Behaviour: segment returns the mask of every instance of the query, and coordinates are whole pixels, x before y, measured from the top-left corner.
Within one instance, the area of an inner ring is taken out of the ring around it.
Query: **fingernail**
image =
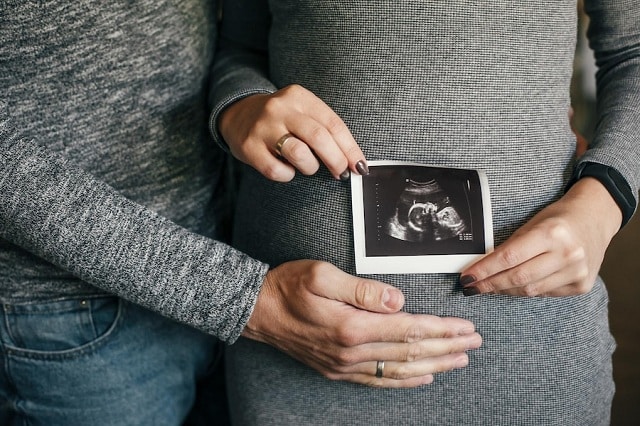
[[[467,357],[463,357],[456,361],[455,367],[458,368],[463,368],[467,366],[469,362],[468,358]]]
[[[423,377],[422,384],[424,385],[428,385],[434,382],[434,376],[431,374],[428,375]]]
[[[398,305],[402,302],[402,294],[399,290],[391,289],[385,289],[383,294],[382,301],[385,306],[392,309],[398,309]]]
[[[340,174],[339,179],[342,181],[346,181],[349,179],[350,175],[350,171],[348,168]]]
[[[482,339],[483,338],[479,337],[474,339],[473,340],[470,345],[468,345],[467,349],[470,350],[479,348],[482,344]]]
[[[466,296],[472,296],[481,294],[480,290],[477,287],[473,286],[471,287],[467,287],[463,288],[463,295]]]
[[[475,328],[471,327],[467,327],[459,330],[458,331],[458,335],[463,336],[463,335],[467,335],[475,332]]]
[[[356,163],[356,168],[359,174],[364,176],[369,174],[369,170],[368,166],[365,162],[364,160],[361,160]]]
[[[472,275],[464,275],[459,278],[459,282],[462,287],[467,286],[477,281],[476,277]]]

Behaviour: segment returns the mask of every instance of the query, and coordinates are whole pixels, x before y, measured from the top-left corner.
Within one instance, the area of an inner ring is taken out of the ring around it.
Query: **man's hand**
[[[466,366],[469,361],[465,351],[479,347],[482,340],[471,322],[458,318],[444,318],[427,315],[414,315],[399,311],[404,303],[404,297],[398,289],[384,283],[352,276],[325,262],[305,260],[284,263],[268,273],[253,313],[243,333],[245,337],[267,343],[315,369],[329,379],[342,380],[378,387],[413,387],[433,382],[433,374]],[[376,377],[377,361],[384,361],[383,377]]]

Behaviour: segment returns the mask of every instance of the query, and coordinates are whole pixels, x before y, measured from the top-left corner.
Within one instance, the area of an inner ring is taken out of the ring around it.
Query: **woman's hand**
[[[318,159],[324,163],[335,178],[344,180],[349,179],[349,170],[367,175],[368,170],[364,156],[344,122],[333,110],[311,92],[298,85],[290,85],[272,94],[258,94],[249,96],[231,105],[221,113],[218,124],[220,132],[235,157],[253,167],[270,180],[285,182],[290,181],[295,176],[295,169],[306,175],[313,175],[319,168]]]
[[[412,387],[432,383],[433,374],[466,366],[469,361],[465,351],[480,347],[482,340],[471,322],[458,318],[444,318],[427,315],[414,315],[399,311],[404,303],[404,297],[398,289],[383,283],[349,275],[329,263],[309,260],[298,260],[282,264],[268,273],[251,317],[243,333],[245,337],[270,344],[292,357],[315,369],[329,379],[342,380],[378,387]]]
[[[591,290],[610,241],[621,226],[622,214],[620,209],[603,185],[596,179],[588,177],[579,180],[561,199],[542,210],[494,251],[461,272],[460,280],[465,296],[486,293],[496,293],[520,296],[567,296],[583,294]]]

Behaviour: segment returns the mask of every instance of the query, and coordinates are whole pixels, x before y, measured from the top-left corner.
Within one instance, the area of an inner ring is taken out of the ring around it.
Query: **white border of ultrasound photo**
[[[479,178],[482,204],[482,225],[484,229],[484,253],[464,254],[442,254],[414,255],[408,254],[396,255],[390,254],[367,256],[366,249],[365,218],[363,179],[360,175],[352,174],[351,179],[354,243],[356,270],[357,274],[394,274],[417,273],[457,273],[478,259],[493,251],[494,245],[491,204],[487,176],[482,170],[465,170],[469,172],[475,172]],[[435,166],[401,161],[370,161],[368,165],[372,171],[377,166],[417,167],[431,169],[455,169],[450,167]]]

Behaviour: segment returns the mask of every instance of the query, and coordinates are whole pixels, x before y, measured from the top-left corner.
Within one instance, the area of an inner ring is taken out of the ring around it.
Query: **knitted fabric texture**
[[[207,79],[215,47],[215,1],[143,1],[116,1],[96,7],[91,1],[5,2],[0,5],[0,86],[3,92],[0,107],[0,299],[6,303],[20,303],[32,300],[95,296],[110,292],[224,339],[235,341],[248,319],[268,267],[213,239],[224,234],[225,204],[221,188],[225,159],[208,137]]]
[[[496,242],[501,243],[540,209],[559,198],[574,166],[575,139],[568,122],[570,84],[577,23],[575,2],[454,1],[334,2],[287,0],[264,2],[260,0],[233,0],[225,3],[220,47],[214,79],[215,112],[247,93],[269,92],[290,84],[300,84],[318,95],[344,119],[369,160],[397,160],[485,170],[489,178]],[[590,294],[563,298],[520,298],[495,295],[464,297],[455,274],[375,275],[405,291],[408,312],[470,318],[485,339],[482,348],[470,352],[469,367],[436,375],[434,384],[414,389],[376,389],[328,380],[271,348],[241,338],[227,353],[232,411],[239,424],[458,425],[607,425],[612,395],[611,360],[614,342],[608,330],[606,289],[599,278]],[[312,177],[299,176],[286,185],[272,183],[249,171],[240,190],[234,240],[238,247],[259,259],[275,265],[294,258],[323,258],[353,274],[354,260],[349,185],[331,178],[326,170]],[[601,116],[594,147],[585,158],[617,167],[637,194],[639,178],[640,92],[640,3],[591,1],[592,41],[604,70],[600,74]]]

